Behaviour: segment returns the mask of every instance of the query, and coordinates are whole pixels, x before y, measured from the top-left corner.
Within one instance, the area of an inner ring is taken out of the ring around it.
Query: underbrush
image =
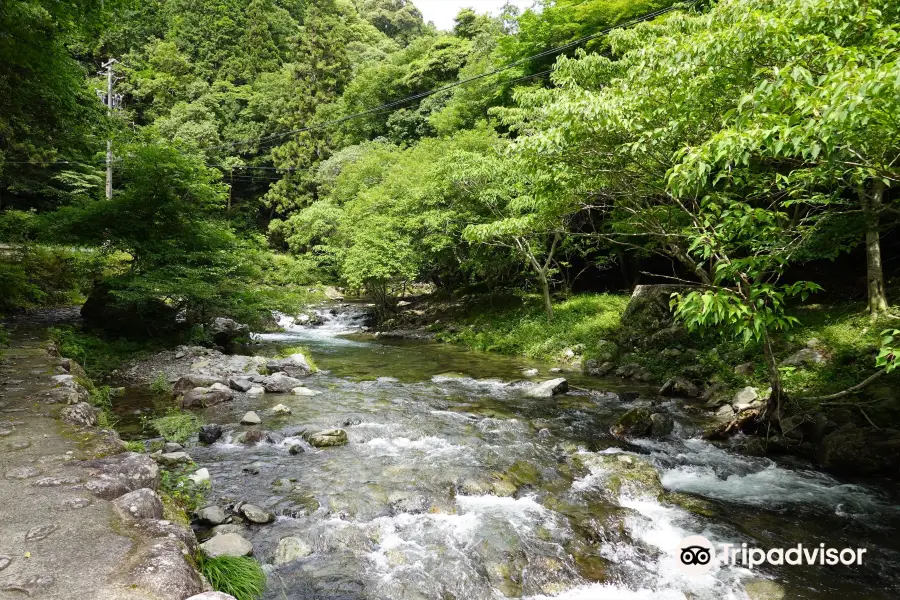
[[[209,582],[214,590],[228,594],[239,600],[255,600],[261,596],[265,588],[266,579],[265,574],[258,562],[251,558],[224,556],[212,558],[201,554],[197,561],[199,569]]]
[[[534,294],[492,305],[488,299],[468,308],[467,315],[455,321],[455,331],[450,329],[437,333],[438,340],[461,344],[477,350],[528,356],[537,359],[558,360],[565,349],[579,346],[586,358],[590,358],[598,349],[598,341],[613,335],[630,297],[618,294],[583,294],[555,304],[553,320],[548,321],[540,298]]]
[[[168,441],[183,444],[194,434],[199,431],[203,424],[202,420],[196,415],[175,409],[171,409],[168,413],[163,416],[146,420],[146,425]]]
[[[59,347],[61,355],[74,359],[81,364],[90,377],[94,378],[106,376],[118,369],[126,362],[146,356],[169,346],[171,342],[167,339],[153,339],[137,341],[119,337],[113,337],[84,330],[77,326],[52,327],[49,331],[51,337]]]

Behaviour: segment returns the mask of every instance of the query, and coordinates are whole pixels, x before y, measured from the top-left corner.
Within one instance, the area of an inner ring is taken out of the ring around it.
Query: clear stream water
[[[269,355],[276,346],[301,344],[309,348],[323,373],[308,379],[307,386],[322,393],[314,398],[276,395],[227,403],[205,410],[206,421],[231,424],[224,438],[212,446],[189,448],[192,457],[212,472],[211,500],[222,505],[245,499],[280,515],[274,523],[247,529],[257,557],[268,564],[281,537],[299,536],[314,550],[310,556],[276,567],[269,563],[267,599],[386,599],[483,600],[510,597],[575,599],[741,599],[762,577],[780,583],[786,598],[900,598],[900,516],[894,492],[883,485],[837,480],[798,461],[777,462],[735,454],[699,439],[697,415],[681,411],[679,403],[627,382],[569,376],[570,383],[585,388],[547,401],[525,396],[522,369],[535,366],[546,379],[549,366],[524,359],[476,353],[429,342],[379,340],[359,335],[359,314],[323,312],[325,325],[305,328],[284,320],[282,333],[261,335],[254,351]],[[863,566],[720,567],[701,577],[682,574],[676,567],[675,547],[682,538],[695,533],[716,541],[771,548],[797,545],[868,548]],[[658,468],[665,490],[693,494],[712,503],[713,516],[700,516],[648,496],[611,496],[605,471],[585,469],[575,457],[593,452],[640,454]],[[668,439],[620,441],[607,433],[615,417],[631,407],[652,402],[676,416],[676,430]],[[252,408],[263,416],[262,428],[286,435],[284,441],[246,446],[230,443],[243,413]],[[298,433],[336,427],[347,429],[350,444],[318,451],[304,443]],[[293,414],[276,418],[263,412],[280,402],[291,407]],[[640,391],[638,399],[624,402],[616,392]],[[307,452],[291,456],[289,447],[302,444]]]

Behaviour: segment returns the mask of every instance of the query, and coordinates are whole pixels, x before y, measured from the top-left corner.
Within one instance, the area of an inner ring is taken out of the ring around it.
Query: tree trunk
[[[553,310],[550,293],[549,284],[546,274],[546,271],[538,270],[538,276],[542,294],[546,313],[547,313],[548,320],[552,320],[553,316]]]
[[[875,186],[871,195],[867,195],[864,191],[860,191],[863,210],[866,217],[866,251],[868,302],[868,308],[871,315],[875,317],[888,310],[888,303],[885,288],[880,246],[879,215],[882,206],[885,187],[882,181],[878,181]]]
[[[768,334],[765,331],[762,339],[765,360],[769,376],[772,391],[760,419],[762,423],[774,421],[780,422],[783,396],[780,374]]]

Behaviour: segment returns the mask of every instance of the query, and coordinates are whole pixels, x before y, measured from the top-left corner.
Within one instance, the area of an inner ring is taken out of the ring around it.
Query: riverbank
[[[46,334],[46,324],[21,320],[10,323],[11,345],[0,358],[0,388],[3,392],[0,437],[5,447],[0,459],[4,476],[0,483],[0,598],[24,595],[48,600],[78,598],[105,600],[181,600],[208,590],[193,561],[197,543],[191,530],[177,523],[182,520],[167,500],[158,465],[146,455],[129,452],[114,430],[98,427],[102,409],[94,404],[93,386],[76,360],[61,356]]]
[[[669,286],[662,286],[661,293],[642,299],[621,295],[587,294],[555,303],[553,320],[548,321],[539,298],[531,296],[495,299],[475,298],[454,302],[423,297],[400,303],[397,314],[384,324],[390,330],[430,332],[434,339],[473,348],[557,362],[561,369],[599,376],[613,375],[659,386],[661,394],[694,399],[699,408],[718,414],[724,421],[740,416],[741,411],[760,408],[768,394],[769,382],[761,347],[755,343],[745,344],[711,333],[689,332],[673,320],[668,306]],[[772,337],[783,385],[790,399],[786,406],[784,435],[766,435],[762,445],[755,440],[745,448],[749,453],[796,453],[834,470],[846,472],[863,471],[896,475],[899,466],[890,449],[900,445],[900,434],[895,429],[900,421],[896,390],[900,382],[900,374],[892,373],[860,391],[831,401],[820,399],[854,386],[877,372],[875,361],[884,329],[896,327],[896,319],[888,316],[872,321],[863,303],[844,303],[835,305],[808,305],[793,310],[801,325],[787,332],[775,332]]]

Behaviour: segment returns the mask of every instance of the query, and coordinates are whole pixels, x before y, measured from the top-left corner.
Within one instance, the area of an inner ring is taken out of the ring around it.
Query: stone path
[[[136,523],[120,517],[112,500],[122,493],[104,494],[109,499],[98,497],[105,475],[84,461],[103,451],[103,440],[116,451],[122,451],[115,438],[105,437],[94,428],[76,428],[62,423],[57,417],[64,405],[49,403],[47,394],[54,384],[52,375],[61,373],[60,360],[49,355],[43,327],[11,326],[12,348],[0,350],[0,600],[31,597],[46,600],[135,600],[185,598],[201,590],[196,573],[183,573],[186,584],[154,581],[154,561],[161,565],[170,557],[152,556],[154,552],[174,555],[175,568],[184,570],[186,546],[169,528],[177,527],[167,521],[147,519],[139,525],[164,530],[151,537],[137,533]],[[149,461],[157,482],[159,477],[151,460],[139,455],[129,455]]]

